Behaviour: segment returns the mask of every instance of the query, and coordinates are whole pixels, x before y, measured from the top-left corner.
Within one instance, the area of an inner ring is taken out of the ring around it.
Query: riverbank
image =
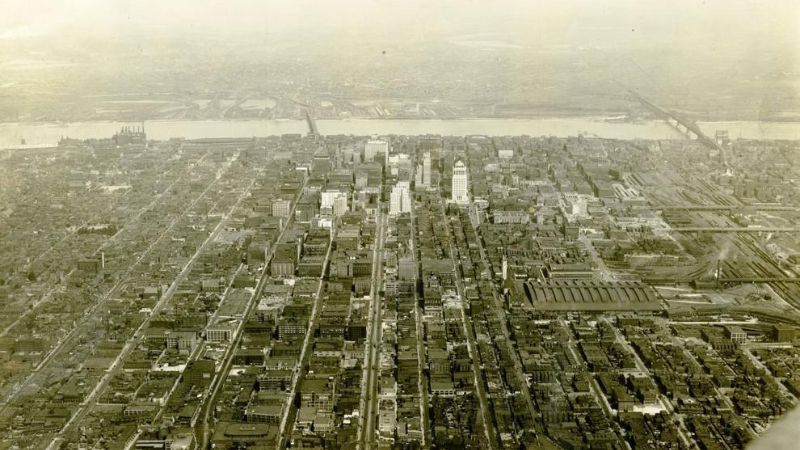
[[[579,135],[617,139],[681,139],[681,135],[661,121],[614,121],[607,117],[556,117],[552,118],[478,119],[327,119],[315,121],[320,133],[326,135],[346,134],[351,135],[416,135],[427,134],[450,135],[486,135],[493,136],[518,135],[566,137]],[[191,139],[265,136],[309,132],[306,120],[286,119],[266,119],[262,120],[216,120],[194,121],[176,120],[146,121],[144,125],[149,138],[163,140],[178,137]],[[89,121],[85,122],[15,122],[0,123],[0,148],[38,147],[55,145],[63,137],[82,139],[110,137],[123,126],[142,126],[141,122]],[[800,122],[717,121],[697,123],[710,136],[717,130],[727,130],[731,139],[800,140]]]

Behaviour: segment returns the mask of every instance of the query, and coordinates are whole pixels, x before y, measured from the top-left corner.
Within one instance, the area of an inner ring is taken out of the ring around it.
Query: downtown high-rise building
[[[457,204],[462,205],[466,205],[470,204],[469,191],[468,170],[466,166],[462,161],[459,160],[455,162],[453,169],[451,194],[452,195],[451,200]]]
[[[388,165],[389,149],[389,144],[387,141],[378,139],[372,139],[367,141],[364,148],[364,162],[380,161],[382,160],[385,165]]]
[[[427,188],[432,187],[432,180],[431,157],[431,152],[426,152],[423,157],[422,167],[422,171],[423,175],[422,176],[423,186]]]
[[[390,195],[390,206],[389,215],[398,215],[404,213],[411,213],[411,208],[410,185],[408,181],[400,181],[394,186]]]
[[[320,209],[332,209],[334,205],[335,199],[341,196],[347,197],[345,193],[337,189],[328,189],[321,192],[320,199],[321,200],[320,205]]]
[[[340,217],[346,214],[349,210],[348,198],[347,194],[342,193],[342,194],[336,197],[333,202],[333,215],[336,217]]]
[[[432,182],[431,156],[430,152],[426,152],[423,157],[422,163],[417,165],[416,170],[415,180],[415,184],[417,188],[432,188]]]

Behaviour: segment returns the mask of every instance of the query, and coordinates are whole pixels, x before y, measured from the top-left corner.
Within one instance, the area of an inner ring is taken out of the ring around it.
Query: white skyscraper
[[[348,196],[343,193],[335,198],[333,204],[333,212],[334,216],[338,217],[342,216],[347,213],[349,209],[348,202]]]
[[[333,208],[335,199],[340,196],[345,195],[345,193],[336,189],[328,189],[321,192],[321,201],[320,208],[323,209],[329,208]]]
[[[376,139],[371,139],[365,144],[364,153],[364,158],[366,162],[376,161],[376,157],[380,157],[384,160],[384,164],[388,165],[389,145],[387,141]]]
[[[452,184],[452,201],[460,205],[468,205],[470,201],[469,192],[468,171],[466,166],[462,161],[458,160],[454,165],[453,169]]]
[[[401,181],[394,186],[390,195],[390,215],[396,215],[404,213],[411,213],[410,184],[408,181]]]

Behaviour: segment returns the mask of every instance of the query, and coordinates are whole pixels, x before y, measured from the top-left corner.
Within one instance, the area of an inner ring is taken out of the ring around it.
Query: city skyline
[[[800,413],[800,6],[791,0],[592,1],[366,0],[198,0],[6,0],[0,20],[0,330],[0,449],[73,450],[327,449],[331,450],[794,449]]]

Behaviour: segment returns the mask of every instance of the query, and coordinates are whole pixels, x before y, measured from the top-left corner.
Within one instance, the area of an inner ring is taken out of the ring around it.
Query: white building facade
[[[462,161],[458,160],[454,165],[453,170],[451,196],[452,194],[451,200],[457,204],[462,205],[467,205],[470,203],[469,192],[468,170],[466,166]]]
[[[364,153],[364,158],[365,162],[379,161],[383,160],[384,164],[388,165],[389,149],[389,143],[386,141],[378,139],[371,139],[365,144]]]
[[[394,186],[390,195],[390,215],[398,215],[404,213],[411,213],[411,208],[410,185],[408,181],[401,181]]]

